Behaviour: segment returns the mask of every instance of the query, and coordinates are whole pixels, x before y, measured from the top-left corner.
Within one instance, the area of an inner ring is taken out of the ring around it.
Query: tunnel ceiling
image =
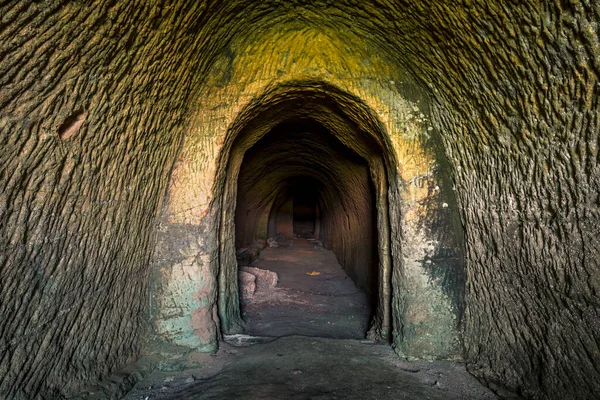
[[[10,398],[31,398],[39,394],[59,398],[127,363],[139,354],[151,254],[159,210],[180,149],[197,116],[219,106],[202,100],[229,83],[238,60],[249,60],[248,77],[261,67],[274,66],[268,77],[286,73],[276,69],[282,48],[294,50],[289,70],[313,80],[317,55],[333,66],[328,79],[347,72],[347,87],[367,88],[363,72],[407,99],[426,98],[430,122],[449,167],[465,233],[467,268],[464,329],[464,357],[471,372],[501,393],[516,393],[535,398],[574,396],[589,398],[598,393],[600,258],[599,96],[600,54],[599,34],[600,4],[592,0],[533,1],[334,1],[177,1],[135,0],[86,2],[17,0],[0,2],[0,241],[1,295],[0,392]],[[242,91],[257,87],[262,77],[258,73]],[[282,90],[281,98],[296,98],[300,92]],[[234,115],[240,108],[235,101],[225,107]],[[234,142],[222,139],[227,155]],[[389,143],[375,139],[384,151]]]
[[[321,125],[309,120],[296,120],[286,122],[277,126],[246,152],[238,180],[238,195],[243,195],[251,191],[257,194],[256,201],[262,201],[276,196],[285,185],[289,183],[291,178],[300,177],[308,177],[321,183],[330,197],[344,200],[344,194],[352,194],[352,187],[341,188],[337,185],[344,182],[344,178],[352,180],[354,174],[352,168],[360,165],[369,180],[367,162],[350,149],[346,147]],[[260,205],[256,202],[246,205],[252,209]],[[343,171],[346,167],[350,171]]]

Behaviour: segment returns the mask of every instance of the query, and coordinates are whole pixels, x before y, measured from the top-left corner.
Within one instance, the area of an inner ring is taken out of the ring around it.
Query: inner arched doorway
[[[289,217],[289,235],[302,234],[301,228],[316,233],[334,253],[342,266],[359,287],[370,295],[373,313],[369,334],[371,338],[389,340],[391,329],[391,287],[392,259],[390,253],[390,223],[388,201],[391,191],[399,191],[394,169],[394,156],[382,126],[371,111],[357,98],[329,85],[318,82],[297,82],[270,89],[242,110],[228,133],[219,164],[217,196],[220,205],[219,250],[219,317],[223,333],[240,332],[243,328],[238,295],[236,248],[260,240],[266,240],[277,224],[277,213],[283,214],[287,199],[294,198],[304,211],[296,210],[287,202]],[[243,168],[244,160],[250,161],[250,168]]]

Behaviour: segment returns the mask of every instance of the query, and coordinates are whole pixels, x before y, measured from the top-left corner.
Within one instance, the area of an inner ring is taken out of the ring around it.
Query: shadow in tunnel
[[[280,123],[251,147],[245,154],[239,173],[235,224],[238,255],[250,247],[254,248],[254,258],[266,246],[270,247],[259,260],[246,259],[239,263],[243,268],[252,261],[252,267],[264,267],[270,271],[276,270],[279,276],[279,284],[270,288],[270,293],[264,293],[265,286],[261,281],[265,274],[247,267],[241,270],[240,283],[246,322],[277,304],[277,316],[283,303],[288,305],[287,314],[298,314],[292,318],[297,325],[301,318],[315,321],[318,317],[313,304],[326,304],[320,296],[340,296],[337,304],[319,311],[328,312],[325,328],[320,334],[330,337],[330,324],[349,325],[352,333],[337,331],[339,337],[355,337],[357,329],[361,331],[360,336],[364,338],[377,296],[378,263],[375,195],[367,161],[342,143],[322,125],[312,119],[297,119]],[[361,308],[360,316],[345,308],[340,302],[356,304]],[[296,268],[304,272],[304,277],[291,268],[281,268],[282,263],[297,263]],[[340,320],[351,314],[357,324],[352,325]],[[306,275],[314,272],[324,276],[306,280]],[[338,279],[347,281],[326,285],[328,279],[332,282]],[[289,333],[307,333],[301,326],[297,332],[285,331]],[[295,276],[295,283],[289,284],[289,276]],[[261,303],[260,307],[249,307],[250,303]],[[279,260],[280,266],[265,260]],[[340,263],[345,272],[336,271]],[[313,326],[309,333],[319,334]],[[304,271],[305,268],[323,271]]]
[[[318,237],[318,233],[315,235],[316,226],[321,222],[317,220],[317,210],[318,196],[319,192],[315,185],[314,181],[298,179],[293,185],[293,231],[295,237],[304,238],[311,238]]]

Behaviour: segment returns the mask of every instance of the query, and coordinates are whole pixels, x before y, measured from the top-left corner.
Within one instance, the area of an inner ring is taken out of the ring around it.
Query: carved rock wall
[[[444,325],[433,337],[451,337],[461,317],[464,325],[464,356],[470,371],[493,387],[534,398],[592,398],[599,390],[600,190],[598,76],[600,70],[599,5],[593,1],[412,1],[262,2],[121,0],[85,2],[20,0],[0,2],[0,316],[0,393],[7,398],[61,397],[136,358],[147,321],[162,328],[161,334],[205,350],[214,349],[219,326],[228,320],[216,314],[217,290],[234,290],[218,280],[219,252],[229,239],[219,236],[223,209],[233,216],[233,204],[215,204],[222,194],[233,139],[228,133],[240,112],[270,88],[289,81],[321,80],[357,97],[375,113],[388,135],[381,147],[396,160],[385,167],[389,173],[390,271],[395,287],[392,298],[394,345],[404,355],[439,355],[456,344],[418,343]],[[460,284],[462,248],[466,258],[466,287],[463,318]],[[465,235],[453,236],[455,195]],[[187,275],[194,285],[178,285],[173,280]],[[176,302],[194,298],[183,308]],[[419,307],[428,302],[442,307]]]

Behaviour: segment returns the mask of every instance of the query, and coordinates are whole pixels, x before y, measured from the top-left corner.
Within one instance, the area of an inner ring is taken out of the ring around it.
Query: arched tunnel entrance
[[[261,249],[270,246],[313,246],[331,250],[347,275],[366,296],[366,304],[372,318],[370,323],[365,324],[363,337],[369,327],[369,337],[387,340],[390,330],[390,284],[391,262],[389,251],[390,224],[387,207],[389,184],[386,158],[390,157],[381,127],[370,111],[357,99],[329,86],[312,82],[273,89],[241,113],[230,132],[229,155],[222,193],[219,312],[223,333],[233,333],[243,330],[244,322],[241,316],[237,282],[239,265],[244,266],[253,261]]]
[[[293,248],[294,251],[279,254],[270,253],[270,258],[279,258],[279,279],[297,281],[286,283],[290,293],[273,298],[273,293],[262,293],[262,298],[280,302],[284,299],[288,302],[294,297],[298,316],[291,318],[298,325],[298,319],[316,317],[298,306],[309,301],[307,296],[297,298],[300,293],[321,294],[314,301],[322,304],[328,299],[347,296],[324,310],[323,313],[347,313],[354,323],[347,331],[337,329],[337,335],[348,336],[362,330],[362,337],[366,332],[370,311],[376,307],[378,273],[377,228],[375,208],[375,191],[370,176],[368,162],[354,151],[343,144],[322,125],[311,119],[287,120],[278,125],[247,150],[239,173],[235,222],[237,252],[248,256],[238,256],[238,265],[246,265],[265,246]],[[335,271],[314,271],[325,276],[309,280],[289,268],[298,269],[311,260],[304,273],[313,273],[312,269],[333,268],[326,262],[336,261],[320,256],[319,251],[310,253],[309,248],[331,250],[349,277],[368,298],[363,306],[362,296],[352,296],[353,286],[335,287],[344,284],[343,278],[337,283]],[[263,276],[254,269],[246,269],[254,273],[255,281],[248,282],[252,290],[260,288]],[[350,302],[369,311],[344,308],[343,301]],[[287,333],[313,333],[314,329],[293,331],[286,328]],[[267,262],[255,262],[258,267],[271,264]],[[256,314],[265,315],[265,306]],[[281,263],[287,263],[289,269],[281,268]],[[295,251],[299,247],[307,247],[302,251]],[[255,252],[249,252],[248,247],[253,247]],[[343,318],[338,325],[348,322]],[[357,321],[366,317],[368,321]],[[294,260],[299,264],[289,264]],[[303,286],[298,281],[306,281]],[[242,272],[242,276],[251,277]],[[264,325],[273,325],[265,321]]]

